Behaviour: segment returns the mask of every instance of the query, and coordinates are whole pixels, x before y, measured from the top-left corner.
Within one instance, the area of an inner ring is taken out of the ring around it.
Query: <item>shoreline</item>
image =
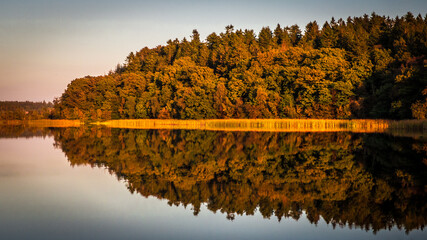
[[[160,119],[125,119],[91,122],[85,122],[81,120],[71,120],[59,119],[55,120],[49,119],[42,119],[40,120],[0,120],[0,125],[21,125],[39,127],[78,127],[86,125],[95,125],[113,128],[142,129],[172,129],[195,130],[224,131],[262,131],[285,132],[337,132],[344,131],[364,133],[371,133],[394,132],[405,131],[421,133],[423,135],[427,135],[427,120],[397,120],[375,119],[354,119],[350,120],[330,119],[212,119],[190,120]]]
[[[414,137],[427,136],[427,120],[404,120],[362,119],[345,120],[329,119],[219,119],[197,120],[170,120],[148,119],[134,119],[130,120],[113,120],[101,122],[96,122],[95,124],[113,128],[142,129],[171,129],[196,130],[219,131],[246,131],[269,132],[343,132],[366,133],[388,133],[395,136],[407,136]]]
[[[5,126],[22,125],[34,127],[79,127],[85,124],[80,120],[75,120],[55,119],[56,120],[48,119],[40,119],[38,120],[0,120],[0,126]]]

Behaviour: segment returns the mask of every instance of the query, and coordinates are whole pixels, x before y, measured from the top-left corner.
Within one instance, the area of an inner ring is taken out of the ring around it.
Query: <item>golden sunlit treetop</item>
[[[128,55],[125,65],[118,65],[115,71],[103,76],[78,78],[71,82],[61,97],[55,101],[55,110],[50,117],[55,118],[99,120],[144,118],[157,119],[204,119],[227,118],[325,118],[329,119],[380,118],[403,119],[412,118],[425,119],[427,112],[427,82],[425,64],[427,54],[426,31],[426,18],[408,13],[402,17],[390,18],[374,14],[339,20],[332,19],[322,25],[314,21],[309,23],[303,32],[297,25],[282,28],[279,24],[275,29],[264,27],[257,36],[253,30],[235,30],[232,25],[227,26],[225,32],[218,34],[212,33],[202,42],[198,33],[195,29],[190,40],[169,40],[166,45],[150,49],[144,48]]]

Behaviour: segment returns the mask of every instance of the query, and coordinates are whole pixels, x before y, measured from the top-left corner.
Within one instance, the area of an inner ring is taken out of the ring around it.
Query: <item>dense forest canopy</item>
[[[23,102],[17,101],[0,101],[0,120],[27,120],[42,119],[46,118],[51,117],[53,108],[53,103],[49,102],[46,103],[45,101],[41,102],[35,102],[27,101]]]
[[[278,24],[275,28],[263,27],[257,36],[253,30],[235,30],[231,24],[221,34],[211,33],[203,42],[195,29],[190,40],[169,40],[165,46],[159,46],[151,49],[146,47],[128,55],[125,64],[117,66],[115,70],[104,76],[79,78],[71,82],[61,97],[55,101],[55,110],[51,117],[57,118],[97,120],[108,119],[139,118],[210,119],[215,118],[382,118],[403,119],[412,118],[425,119],[427,115],[427,79],[426,74],[427,58],[427,18],[409,13],[402,17],[391,18],[374,14],[338,20],[333,19],[321,25],[315,21],[307,24],[304,31],[297,25],[283,27]]]

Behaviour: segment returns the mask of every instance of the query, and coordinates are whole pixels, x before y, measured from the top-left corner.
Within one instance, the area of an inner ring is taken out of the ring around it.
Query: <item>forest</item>
[[[278,24],[275,28],[263,27],[258,34],[251,30],[234,29],[232,25],[226,26],[224,33],[212,33],[202,40],[197,30],[193,30],[190,39],[169,40],[166,45],[150,48],[146,47],[128,55],[124,64],[118,64],[114,71],[102,76],[88,76],[73,80],[67,87],[61,97],[54,100],[54,109],[49,118],[64,119],[102,120],[117,119],[197,119],[292,118],[345,119],[371,118],[376,119],[425,119],[427,115],[427,16],[415,16],[409,12],[405,16],[393,18],[374,14],[328,21],[321,25],[315,21],[308,23],[303,30],[297,25],[283,27]]]
[[[29,120],[46,119],[51,117],[53,109],[53,103],[49,102],[46,103],[45,101],[41,102],[37,102],[25,101],[22,102],[18,101],[0,101],[0,120]]]

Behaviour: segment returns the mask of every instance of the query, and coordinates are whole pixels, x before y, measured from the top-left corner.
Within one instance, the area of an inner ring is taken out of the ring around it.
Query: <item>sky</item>
[[[335,19],[360,16],[374,12],[378,14],[392,17],[403,16],[409,11],[416,15],[420,14],[425,17],[427,10],[427,0],[421,0],[294,0],[287,1],[271,0],[242,0],[238,1],[226,0],[195,1],[183,0],[176,1],[162,0],[153,1],[135,0],[107,0],[103,1],[87,0],[0,0],[0,101],[10,100],[23,101],[51,101],[62,94],[67,86],[73,79],[89,75],[94,76],[106,74],[119,63],[124,63],[127,55],[144,47],[153,47],[166,44],[169,39],[190,38],[193,29],[197,29],[204,40],[211,32],[222,33],[226,26],[232,24],[235,29],[252,29],[258,32],[264,26],[274,27],[279,23],[282,27],[298,24],[302,30],[308,22],[316,20],[320,25],[334,17]]]

